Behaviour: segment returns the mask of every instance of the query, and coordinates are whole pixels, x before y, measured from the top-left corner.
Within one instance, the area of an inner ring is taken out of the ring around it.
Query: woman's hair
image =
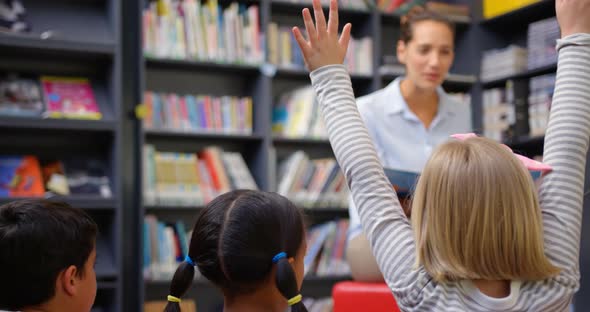
[[[413,38],[413,34],[414,26],[418,23],[424,21],[433,21],[441,23],[449,27],[454,37],[455,31],[455,27],[453,23],[447,18],[433,11],[427,10],[420,6],[414,6],[409,12],[400,19],[400,24],[401,28],[400,35],[400,40],[406,43],[410,42]]]
[[[272,269],[276,264],[276,287],[287,300],[299,295],[299,288],[294,271],[287,258],[295,257],[304,242],[304,222],[302,213],[286,198],[275,193],[241,190],[237,190],[221,195],[208,204],[200,214],[194,226],[188,254],[203,276],[220,288],[225,296],[234,297],[254,292],[270,277]],[[170,295],[179,298],[185,294],[194,279],[194,267],[187,262],[182,262],[176,271],[170,286]],[[179,303],[169,302],[164,312],[173,312],[180,311]],[[300,302],[291,306],[291,311],[306,312],[305,306]],[[282,252],[286,252],[286,257],[273,264],[273,257]]]
[[[417,265],[423,265],[426,271],[438,282],[443,282],[464,279],[507,280],[542,280],[558,274],[559,269],[550,263],[544,253],[543,230],[542,219],[535,185],[529,172],[509,149],[489,139],[483,138],[472,138],[464,141],[451,141],[438,147],[428,161],[418,182],[412,204],[412,223],[416,241]]]

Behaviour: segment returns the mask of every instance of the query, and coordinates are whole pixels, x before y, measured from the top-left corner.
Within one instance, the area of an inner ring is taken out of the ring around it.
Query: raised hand
[[[590,0],[556,0],[555,6],[556,10],[556,14],[561,30],[562,38],[575,33],[590,33]]]
[[[307,8],[303,9],[302,14],[309,41],[305,40],[298,27],[293,27],[292,31],[299,46],[309,70],[312,71],[322,66],[336,64],[343,64],[350,38],[351,24],[347,23],[344,27],[341,36],[338,38],[338,7],[337,0],[330,0],[330,4],[329,17],[327,26],[320,2],[320,0],[313,0],[313,6],[316,23],[315,25]]]

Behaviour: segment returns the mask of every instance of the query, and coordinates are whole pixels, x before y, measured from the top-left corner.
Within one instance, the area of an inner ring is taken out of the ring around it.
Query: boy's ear
[[[58,276],[58,284],[63,290],[66,295],[72,296],[76,294],[76,287],[78,283],[77,270],[76,266],[71,265],[63,271]]]
[[[406,60],[406,50],[407,48],[405,42],[401,40],[398,40],[397,45],[397,57],[400,64],[404,64],[405,66]]]
[[[294,264],[295,258],[294,257],[290,257],[289,259],[288,257],[288,261],[292,266]]]

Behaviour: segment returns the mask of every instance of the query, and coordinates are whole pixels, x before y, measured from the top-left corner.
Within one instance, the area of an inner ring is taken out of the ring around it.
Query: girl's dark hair
[[[268,279],[272,269],[276,264],[276,286],[287,301],[299,294],[298,284],[292,267],[287,258],[295,257],[304,239],[304,222],[302,212],[286,198],[275,193],[257,191],[239,190],[226,193],[216,198],[202,210],[194,226],[188,253],[203,276],[222,289],[225,295],[233,297],[254,292]],[[186,262],[182,262],[179,266],[174,275],[170,288],[170,295],[180,298],[189,289],[194,277],[194,267]],[[168,302],[164,312],[180,312],[180,307],[178,303]],[[291,311],[306,312],[305,306],[301,302],[291,307]],[[288,256],[273,264],[273,257],[282,251]]]
[[[408,13],[401,18],[400,23],[401,29],[400,36],[400,40],[406,43],[410,42],[413,38],[413,31],[414,25],[420,22],[425,21],[434,21],[439,22],[448,26],[454,37],[455,33],[455,25],[447,18],[435,12],[426,9],[420,6],[414,6]]]

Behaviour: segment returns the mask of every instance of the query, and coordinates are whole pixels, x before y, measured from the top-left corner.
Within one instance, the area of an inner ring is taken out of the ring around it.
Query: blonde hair
[[[412,203],[412,223],[416,240],[417,265],[423,265],[426,271],[438,282],[466,279],[505,280],[542,280],[558,274],[559,269],[551,264],[544,253],[542,218],[535,185],[529,172],[509,150],[494,141],[483,138],[472,138],[464,141],[451,141],[442,145],[432,154],[417,184]]]

